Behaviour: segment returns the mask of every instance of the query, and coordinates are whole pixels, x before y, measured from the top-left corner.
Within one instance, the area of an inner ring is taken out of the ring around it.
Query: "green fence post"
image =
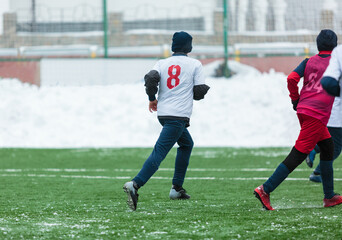
[[[230,73],[229,74],[228,59],[228,22],[228,10],[227,4],[228,0],[223,0],[223,6],[224,10],[223,19],[223,27],[224,53],[224,75],[227,79],[229,77]]]
[[[108,39],[107,35],[108,29],[107,10],[107,1],[105,0],[103,0],[103,28],[104,34],[103,38],[104,52],[104,58],[108,58]]]

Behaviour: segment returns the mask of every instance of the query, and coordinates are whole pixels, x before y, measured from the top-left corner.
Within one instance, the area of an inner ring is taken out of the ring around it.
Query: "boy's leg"
[[[255,196],[259,199],[264,207],[269,210],[273,210],[270,204],[270,193],[276,189],[287,177],[295,168],[303,162],[307,155],[315,146],[317,142],[315,138],[320,135],[316,133],[315,128],[315,124],[318,120],[308,116],[302,114],[298,114],[299,119],[301,127],[300,133],[297,140],[295,145],[292,149],[290,153],[287,157],[277,168],[270,178],[262,185],[256,188],[254,191]]]
[[[270,178],[262,185],[256,188],[254,191],[255,196],[259,199],[263,206],[266,210],[273,210],[273,209],[270,202],[270,193],[276,189],[287,177],[297,166],[303,162],[307,155],[307,154],[300,152],[294,147],[293,147],[290,153],[287,157],[276,169]]]
[[[178,140],[177,142],[179,146],[177,150],[177,154],[175,164],[175,169],[173,178],[172,183],[174,185],[181,187],[183,184],[189,161],[192,150],[194,144],[190,134],[186,128],[185,128],[181,136]]]
[[[306,159],[305,159],[308,166],[308,167],[312,168],[313,167],[313,163],[315,159],[316,154],[320,152],[318,152],[316,151],[317,147],[319,150],[319,148],[316,144],[316,146],[308,155]]]
[[[340,155],[342,148],[342,128],[332,127],[328,127],[329,132],[332,138],[334,144],[333,159],[334,161]]]
[[[271,193],[295,168],[301,164],[310,152],[315,146],[318,141],[317,138],[321,136],[319,128],[315,128],[317,124],[324,129],[324,127],[319,120],[303,114],[298,114],[298,118],[300,122],[301,128],[300,132],[295,145],[292,149],[290,153],[287,157],[278,167],[274,173],[264,184],[264,189],[267,194]]]
[[[320,153],[320,149],[318,145],[316,145],[314,149],[316,153]]]
[[[178,140],[182,134],[185,128],[184,121],[180,120],[174,120],[164,119],[160,121],[163,126],[163,128],[157,141],[151,154],[145,162],[142,168],[138,174],[133,180],[139,186],[137,187],[142,187],[151,177],[158,169],[160,164],[165,158],[167,154],[174,145]]]
[[[342,148],[342,128],[328,127],[329,132],[332,138],[334,143],[333,160],[335,160],[340,155]],[[318,164],[318,165],[313,172],[313,176],[318,175],[320,179],[321,170],[320,169],[320,164]],[[311,176],[310,174],[310,178],[311,180]]]
[[[321,159],[320,164],[323,189],[324,193],[323,206],[326,207],[332,207],[337,205],[342,204],[342,196],[339,195],[334,192],[334,188],[333,165],[333,160],[336,155],[333,154],[335,154],[334,147],[334,142],[332,138],[328,138],[319,142],[321,149]]]
[[[329,138],[318,142],[319,147],[320,145],[321,152],[320,156],[321,174],[323,186],[323,190],[325,198],[328,199],[332,198],[335,194],[334,192],[333,173],[333,150],[334,146],[332,138]]]
[[[307,154],[298,151],[294,146],[291,151],[284,161],[277,167],[275,171],[269,179],[263,184],[264,187],[264,191],[268,194],[269,194],[275,190],[287,177],[293,170],[303,162],[307,155]]]

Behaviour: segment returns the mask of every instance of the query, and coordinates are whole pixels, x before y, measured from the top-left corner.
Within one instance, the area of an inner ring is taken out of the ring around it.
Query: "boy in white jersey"
[[[169,195],[171,199],[189,199],[190,197],[182,186],[183,184],[193,146],[193,141],[190,134],[187,129],[192,111],[193,101],[203,99],[209,88],[205,83],[205,81],[202,69],[202,65],[198,60],[190,58],[186,54],[192,51],[192,36],[185,32],[177,32],[173,34],[172,43],[172,50],[174,53],[170,58],[159,60],[151,71],[145,75],[145,82],[146,92],[149,98],[149,112],[157,111],[158,119],[163,128],[151,154],[145,162],[142,168],[136,177],[131,181],[125,183],[123,187],[128,197],[127,205],[133,210],[136,210],[138,198],[137,190],[147,182],[158,169],[160,164],[164,159],[176,142],[178,145],[174,174],[172,182],[172,187]],[[158,100],[154,97],[158,91]]]

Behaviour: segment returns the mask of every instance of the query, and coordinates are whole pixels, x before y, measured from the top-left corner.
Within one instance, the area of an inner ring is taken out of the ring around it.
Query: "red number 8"
[[[168,70],[168,73],[170,77],[167,80],[167,86],[170,90],[171,89],[179,85],[180,81],[180,79],[178,78],[181,72],[181,67],[178,65],[171,65]],[[176,69],[176,73],[174,75],[173,73],[173,69]],[[172,85],[172,79],[175,79],[174,85]]]

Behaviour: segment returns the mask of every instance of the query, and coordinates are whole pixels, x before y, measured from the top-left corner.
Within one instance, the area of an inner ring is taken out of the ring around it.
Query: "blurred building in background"
[[[182,30],[187,31],[194,36],[194,47],[192,55],[200,59],[211,59],[222,58],[224,54],[223,37],[224,32],[223,25],[224,7],[223,0],[208,0],[204,1],[192,0],[157,1],[151,0],[41,0],[0,0],[0,58],[21,58],[64,57],[104,57],[104,47],[110,58],[125,57],[165,57],[170,55],[170,42],[173,32]],[[227,0],[228,6],[228,48],[230,57],[242,62],[252,64],[256,67],[261,61],[256,64],[254,57],[261,58],[273,64],[274,60],[266,57],[307,56],[316,52],[315,39],[321,28],[332,28],[340,37],[342,32],[342,1],[334,0]],[[108,27],[106,38],[104,32],[104,26]],[[277,60],[287,62],[287,58]]]
[[[191,32],[195,37],[196,43],[202,45],[222,45],[223,21],[223,0],[198,1],[194,0],[176,0],[171,3],[167,1],[139,0],[107,0],[108,42],[110,47],[125,46],[144,46],[168,44],[170,39],[170,34],[176,31],[183,30]],[[40,0],[2,0],[1,11],[3,22],[0,46],[4,48],[27,46],[56,45],[85,44],[93,44],[101,46],[103,42],[103,0],[52,0],[48,1]],[[340,33],[342,28],[342,2],[334,0],[228,0],[229,6],[229,41],[231,45],[239,43],[290,42],[310,42],[321,28],[331,28]]]

